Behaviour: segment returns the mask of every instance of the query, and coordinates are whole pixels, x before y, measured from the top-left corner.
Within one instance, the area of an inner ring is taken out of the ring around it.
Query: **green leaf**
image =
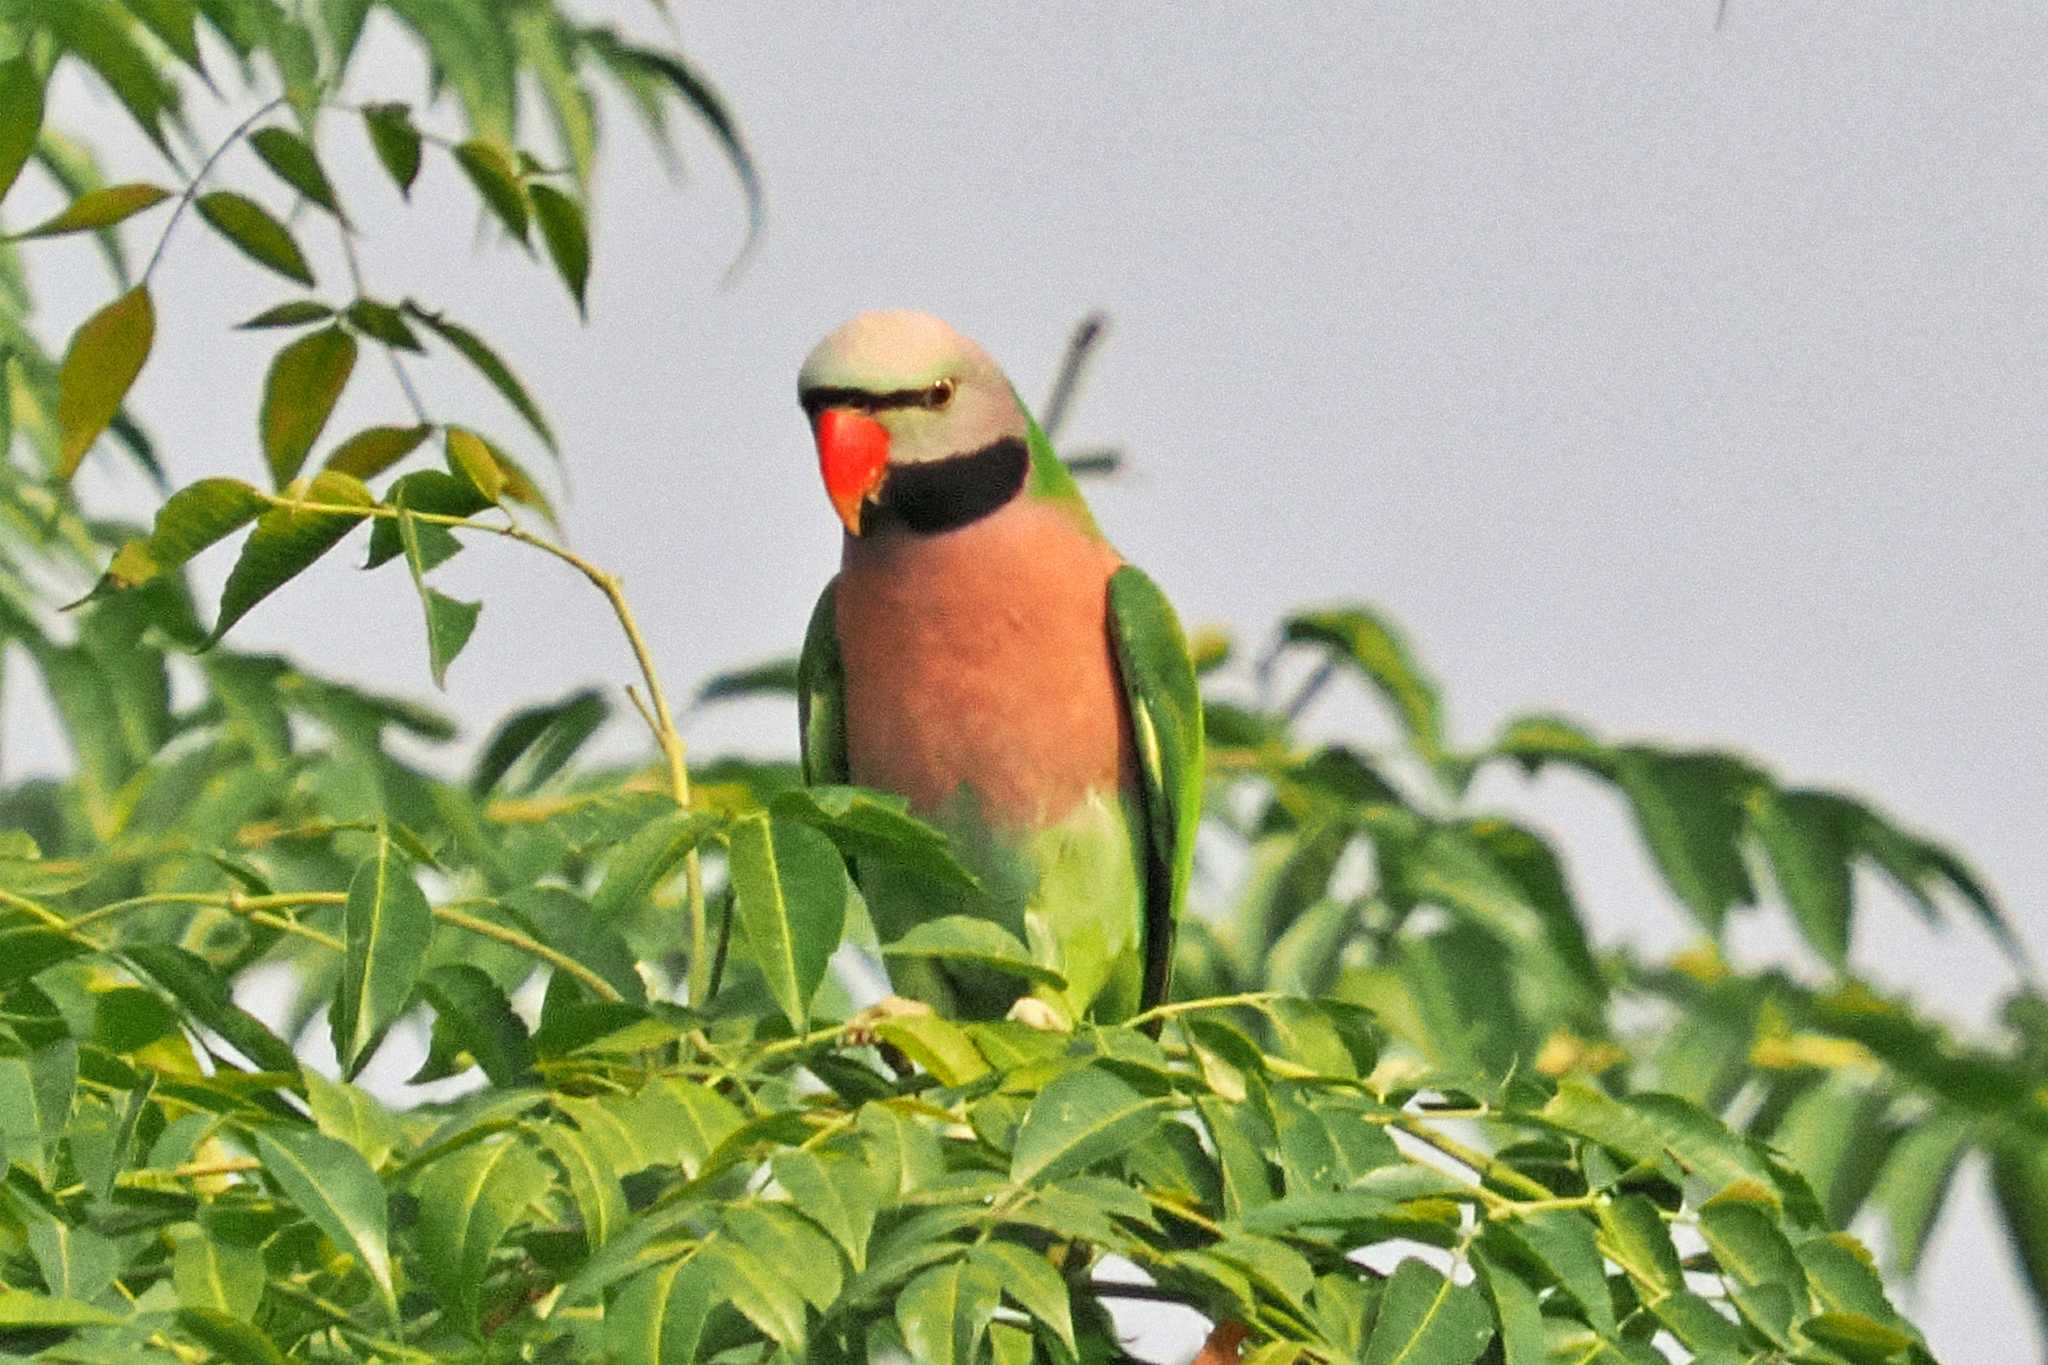
[[[58,461],[54,472],[60,480],[69,480],[88,449],[111,422],[147,358],[153,341],[155,317],[148,286],[140,284],[91,316],[72,336],[58,374],[57,420],[59,431]]]
[[[604,875],[591,901],[591,911],[599,920],[616,921],[641,907],[686,854],[720,826],[720,818],[705,812],[670,810],[654,818],[616,847],[605,866]]]
[[[822,1155],[806,1150],[786,1150],[773,1157],[772,1169],[776,1180],[801,1211],[819,1225],[842,1249],[856,1272],[865,1268],[867,1244],[878,1212],[876,1191],[869,1169],[853,1158],[838,1154]]]
[[[208,962],[172,944],[138,944],[123,948],[123,955],[171,994],[181,1008],[265,1071],[295,1073],[298,1069],[295,1054],[268,1027],[235,1004],[225,979]]]
[[[266,376],[259,423],[265,457],[276,487],[282,489],[298,475],[312,447],[327,422],[351,374],[359,350],[353,336],[337,326],[326,327],[292,343],[278,353]]]
[[[561,701],[523,709],[507,717],[484,745],[470,779],[470,790],[474,796],[487,797],[528,753],[534,754],[521,787],[530,791],[556,774],[609,716],[609,709],[601,694],[588,688],[571,693]]]
[[[1718,933],[1731,907],[1753,903],[1754,894],[1741,853],[1742,794],[1755,778],[1744,766],[1724,755],[1705,753],[1672,754],[1633,746],[1617,751],[1617,780],[1631,804],[1652,858],[1679,899],[1710,932]]]
[[[1851,932],[1852,888],[1850,866],[1858,811],[1853,805],[1825,792],[1759,789],[1749,801],[1750,819],[1769,861],[1773,877],[1805,940],[1829,962],[1839,968],[1846,964]]]
[[[1684,1289],[1682,1265],[1655,1205],[1642,1195],[1630,1194],[1598,1205],[1596,1215],[1603,1231],[1602,1251],[1625,1271],[1647,1297],[1653,1300]]]
[[[212,1308],[187,1305],[177,1313],[177,1326],[181,1333],[211,1351],[216,1359],[232,1365],[286,1365],[287,1358],[267,1334],[251,1323]],[[255,1272],[260,1277],[263,1271],[259,1261]]]
[[[517,165],[499,145],[482,139],[473,139],[454,147],[454,158],[487,207],[516,241],[526,244],[530,211],[526,191],[520,180]]]
[[[783,656],[755,665],[715,674],[700,686],[695,699],[696,706],[713,702],[762,696],[784,698],[795,696],[798,688],[798,659],[792,656]]]
[[[720,96],[702,76],[678,56],[666,52],[630,46],[607,32],[595,32],[585,35],[596,42],[600,56],[616,68],[655,77],[670,88],[706,123],[724,150],[747,199],[749,228],[742,258],[757,239],[766,213],[758,173],[737,125]]]
[[[366,481],[383,473],[418,448],[433,433],[433,426],[423,424],[409,427],[374,426],[357,433],[339,444],[325,459],[324,468]],[[427,508],[415,500],[411,504],[417,510],[440,510]]]
[[[905,958],[915,960],[966,963],[1063,990],[1068,983],[1060,973],[1034,960],[1025,945],[994,921],[971,915],[958,914],[922,921],[899,939],[882,947],[884,958]]]
[[[363,111],[367,131],[378,159],[404,196],[408,197],[421,165],[421,136],[412,123],[408,106],[396,103],[367,105]]]
[[[254,1135],[259,1159],[280,1193],[340,1249],[354,1257],[371,1277],[389,1319],[395,1325],[398,1317],[388,1245],[388,1224],[385,1192],[375,1173],[358,1153],[346,1145],[315,1133],[288,1127],[259,1128]]]
[[[986,1268],[970,1259],[956,1258],[924,1270],[905,1284],[895,1304],[895,1318],[909,1356],[923,1365],[973,1365],[980,1343],[1000,1303],[1002,1284]]]
[[[1770,1216],[1754,1205],[1739,1201],[1710,1203],[1700,1211],[1699,1228],[1723,1273],[1747,1287],[1783,1285],[1797,1302],[1805,1302],[1808,1281],[1791,1244]]]
[[[262,493],[240,480],[219,477],[203,479],[173,494],[158,510],[152,532],[147,538],[129,542],[117,553],[93,595],[141,586],[164,572],[177,569],[195,555],[257,518],[270,503]]]
[[[1399,633],[1383,617],[1361,606],[1349,606],[1296,615],[1283,624],[1282,637],[1285,641],[1320,644],[1354,667],[1393,706],[1418,754],[1440,770],[1447,756],[1437,685],[1417,663]]]
[[[712,1278],[704,1266],[694,1259],[673,1261],[636,1276],[613,1299],[604,1312],[606,1358],[620,1365],[673,1365],[700,1360],[699,1345],[705,1322],[721,1299]]]
[[[302,326],[325,321],[335,316],[334,310],[326,304],[311,300],[290,300],[272,307],[237,325],[238,329],[247,330]]]
[[[288,230],[252,199],[231,191],[218,191],[198,197],[194,205],[201,217],[251,259],[307,287],[314,285],[314,275],[300,249]]]
[[[766,1334],[801,1359],[807,1331],[805,1302],[791,1283],[787,1266],[772,1266],[745,1244],[727,1236],[709,1241],[697,1257],[704,1264],[720,1294]]]
[[[447,670],[471,637],[481,610],[481,602],[454,599],[427,585],[425,578],[427,568],[422,559],[418,527],[410,509],[400,499],[396,504],[398,508],[397,522],[409,569],[424,610],[431,676],[437,688],[445,690]]]
[[[729,835],[729,869],[735,895],[735,916],[772,997],[798,1031],[808,1028],[809,1002],[822,980],[842,932],[849,886],[845,866],[834,844],[817,830],[796,822],[754,814],[734,822]]]
[[[574,199],[544,184],[533,184],[529,189],[533,210],[550,257],[576,303],[580,315],[585,312],[585,295],[590,266],[590,246],[582,208]]]
[[[253,150],[276,175],[305,198],[345,222],[329,180],[311,146],[298,134],[283,126],[273,125],[253,132],[248,139]]]
[[[1363,1360],[1365,1365],[1471,1365],[1493,1334],[1492,1316],[1476,1289],[1455,1285],[1427,1263],[1412,1258],[1401,1261],[1387,1282]]]
[[[437,967],[420,978],[419,990],[437,1012],[434,1035],[471,1056],[494,1086],[514,1086],[529,1078],[536,1058],[525,1022],[514,1012],[501,989],[479,968],[464,962]]]
[[[37,6],[36,17],[50,28],[61,44],[87,63],[106,83],[151,142],[169,158],[162,127],[164,116],[178,108],[178,92],[175,84],[138,39],[139,28],[124,8],[107,0],[45,0]]]
[[[42,120],[44,96],[43,82],[28,61],[20,56],[0,64],[0,199],[11,188],[36,143]]]
[[[377,851],[358,866],[349,888],[343,926],[347,949],[330,1021],[333,1046],[345,1076],[352,1078],[368,1060],[389,1025],[406,1007],[434,929],[431,909],[413,879],[408,863],[387,838],[379,838]]]
[[[387,491],[389,504],[396,506],[401,500],[409,510],[464,518],[489,506],[467,481],[435,469],[413,471],[394,481]],[[461,547],[451,528],[415,519],[414,530],[423,569],[432,569],[456,554]],[[372,526],[364,569],[373,569],[404,552],[404,541],[397,517],[379,518]]]
[[[1584,1215],[1568,1210],[1553,1210],[1488,1225],[1488,1243],[1506,1264],[1535,1270],[1538,1282],[1556,1283],[1595,1329],[1605,1335],[1615,1334],[1616,1321],[1593,1223]]]
[[[428,312],[408,300],[403,306],[404,311],[443,338],[486,378],[531,427],[551,453],[557,449],[554,436],[544,417],[523,386],[496,353],[472,331],[442,316]]]
[[[121,1320],[107,1311],[79,1301],[15,1288],[0,1287],[0,1329],[63,1329],[118,1325]]]
[[[159,204],[170,197],[170,192],[156,185],[136,182],[96,188],[81,195],[56,215],[33,227],[10,235],[13,240],[35,239],[109,227]]]
[[[291,497],[278,501],[258,519],[255,529],[245,543],[223,589],[219,617],[207,643],[215,643],[256,604],[318,560],[369,514],[376,501],[358,479],[327,469],[315,475],[304,490],[304,498]],[[334,506],[362,508],[360,513],[323,510]]]
[[[420,1211],[418,1235],[421,1254],[414,1262],[458,1322],[473,1333],[479,1326],[490,1256],[529,1204],[544,1195],[551,1182],[547,1168],[538,1155],[522,1141],[509,1137],[474,1144],[433,1163],[417,1183]]]
[[[188,1309],[201,1309],[243,1320],[253,1316],[261,1300],[267,1278],[260,1247],[223,1236],[217,1228],[188,1224],[173,1232],[172,1281],[180,1303]]]
[[[875,1030],[880,1041],[899,1050],[944,1085],[963,1085],[989,1073],[989,1065],[966,1032],[956,1024],[932,1014],[912,1013],[884,1019],[876,1023]]]
[[[974,1247],[970,1259],[981,1267],[1012,1301],[1051,1330],[1070,1352],[1078,1350],[1073,1324],[1068,1284],[1046,1255],[1015,1242],[994,1239]]]
[[[425,349],[398,309],[370,298],[358,298],[344,309],[344,317],[356,330],[389,347],[421,354]]]
[[[848,857],[872,857],[920,874],[935,882],[969,891],[980,885],[954,854],[947,834],[909,813],[906,800],[897,796],[852,786],[815,785],[779,792],[768,802],[777,819],[799,821],[822,830]]]
[[[1477,1279],[1492,1304],[1505,1365],[1549,1365],[1544,1319],[1535,1288],[1483,1251],[1476,1249],[1469,1254]]]
[[[1052,1080],[1033,1100],[1018,1130],[1009,1174],[1013,1183],[1046,1183],[1109,1159],[1150,1136],[1163,1120],[1164,1099],[1146,1097],[1116,1073],[1099,1066],[1087,1064]]]
[[[1974,1137],[1975,1123],[1944,1111],[1927,1115],[1912,1125],[1891,1150],[1873,1188],[1872,1201],[1883,1217],[1887,1234],[1885,1242],[1891,1271],[1902,1278],[1914,1275],[1946,1200],[1955,1174]]]
[[[351,1083],[330,1081],[312,1070],[303,1072],[309,1108],[320,1132],[355,1149],[374,1168],[380,1166],[404,1138],[397,1119],[375,1099]]]
[[[582,1221],[586,1245],[594,1252],[625,1226],[630,1215],[617,1173],[609,1166],[596,1147],[579,1129],[560,1124],[546,1124],[535,1129],[536,1136],[564,1173]]]

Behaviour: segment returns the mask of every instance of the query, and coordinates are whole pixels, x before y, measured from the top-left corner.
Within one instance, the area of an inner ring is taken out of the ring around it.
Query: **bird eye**
[[[925,392],[925,406],[932,408],[944,407],[950,400],[955,392],[955,381],[946,377],[935,382]]]

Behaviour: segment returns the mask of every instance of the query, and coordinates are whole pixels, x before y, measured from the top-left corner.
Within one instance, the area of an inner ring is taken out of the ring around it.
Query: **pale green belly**
[[[999,1018],[1024,993],[1043,999],[1068,1019],[1120,1020],[1137,1011],[1144,969],[1141,825],[1134,801],[1116,793],[1092,792],[1056,824],[1017,838],[985,827],[966,798],[951,803],[935,819],[953,834],[956,852],[982,882],[984,894],[963,892],[877,862],[862,861],[859,882],[884,946],[926,919],[967,913],[993,919],[1026,944],[1035,960],[1066,978],[1064,991],[973,966],[897,959],[889,964],[892,989],[955,1018]]]

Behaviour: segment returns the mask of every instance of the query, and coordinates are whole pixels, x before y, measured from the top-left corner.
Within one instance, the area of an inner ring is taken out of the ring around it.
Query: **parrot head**
[[[993,359],[978,345],[939,319],[913,310],[863,312],[831,333],[813,349],[799,372],[799,398],[813,428],[823,480],[833,506],[850,534],[860,536],[878,521],[897,521],[916,533],[946,530],[994,510],[1021,490],[1028,467],[1028,420],[1008,381]]]

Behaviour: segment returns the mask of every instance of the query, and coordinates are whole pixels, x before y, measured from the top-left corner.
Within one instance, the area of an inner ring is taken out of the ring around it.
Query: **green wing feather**
[[[800,758],[803,777],[808,785],[843,784],[850,781],[845,729],[843,665],[836,633],[835,579],[826,585],[812,613],[799,660],[797,676]]]
[[[1148,1009],[1165,999],[1173,955],[1175,931],[1186,902],[1203,784],[1203,721],[1194,668],[1178,618],[1166,597],[1142,571],[1127,565],[1113,574],[1109,586],[1110,630],[1130,714],[1141,779],[1148,857],[1144,910],[1146,966],[1140,1009]]]

